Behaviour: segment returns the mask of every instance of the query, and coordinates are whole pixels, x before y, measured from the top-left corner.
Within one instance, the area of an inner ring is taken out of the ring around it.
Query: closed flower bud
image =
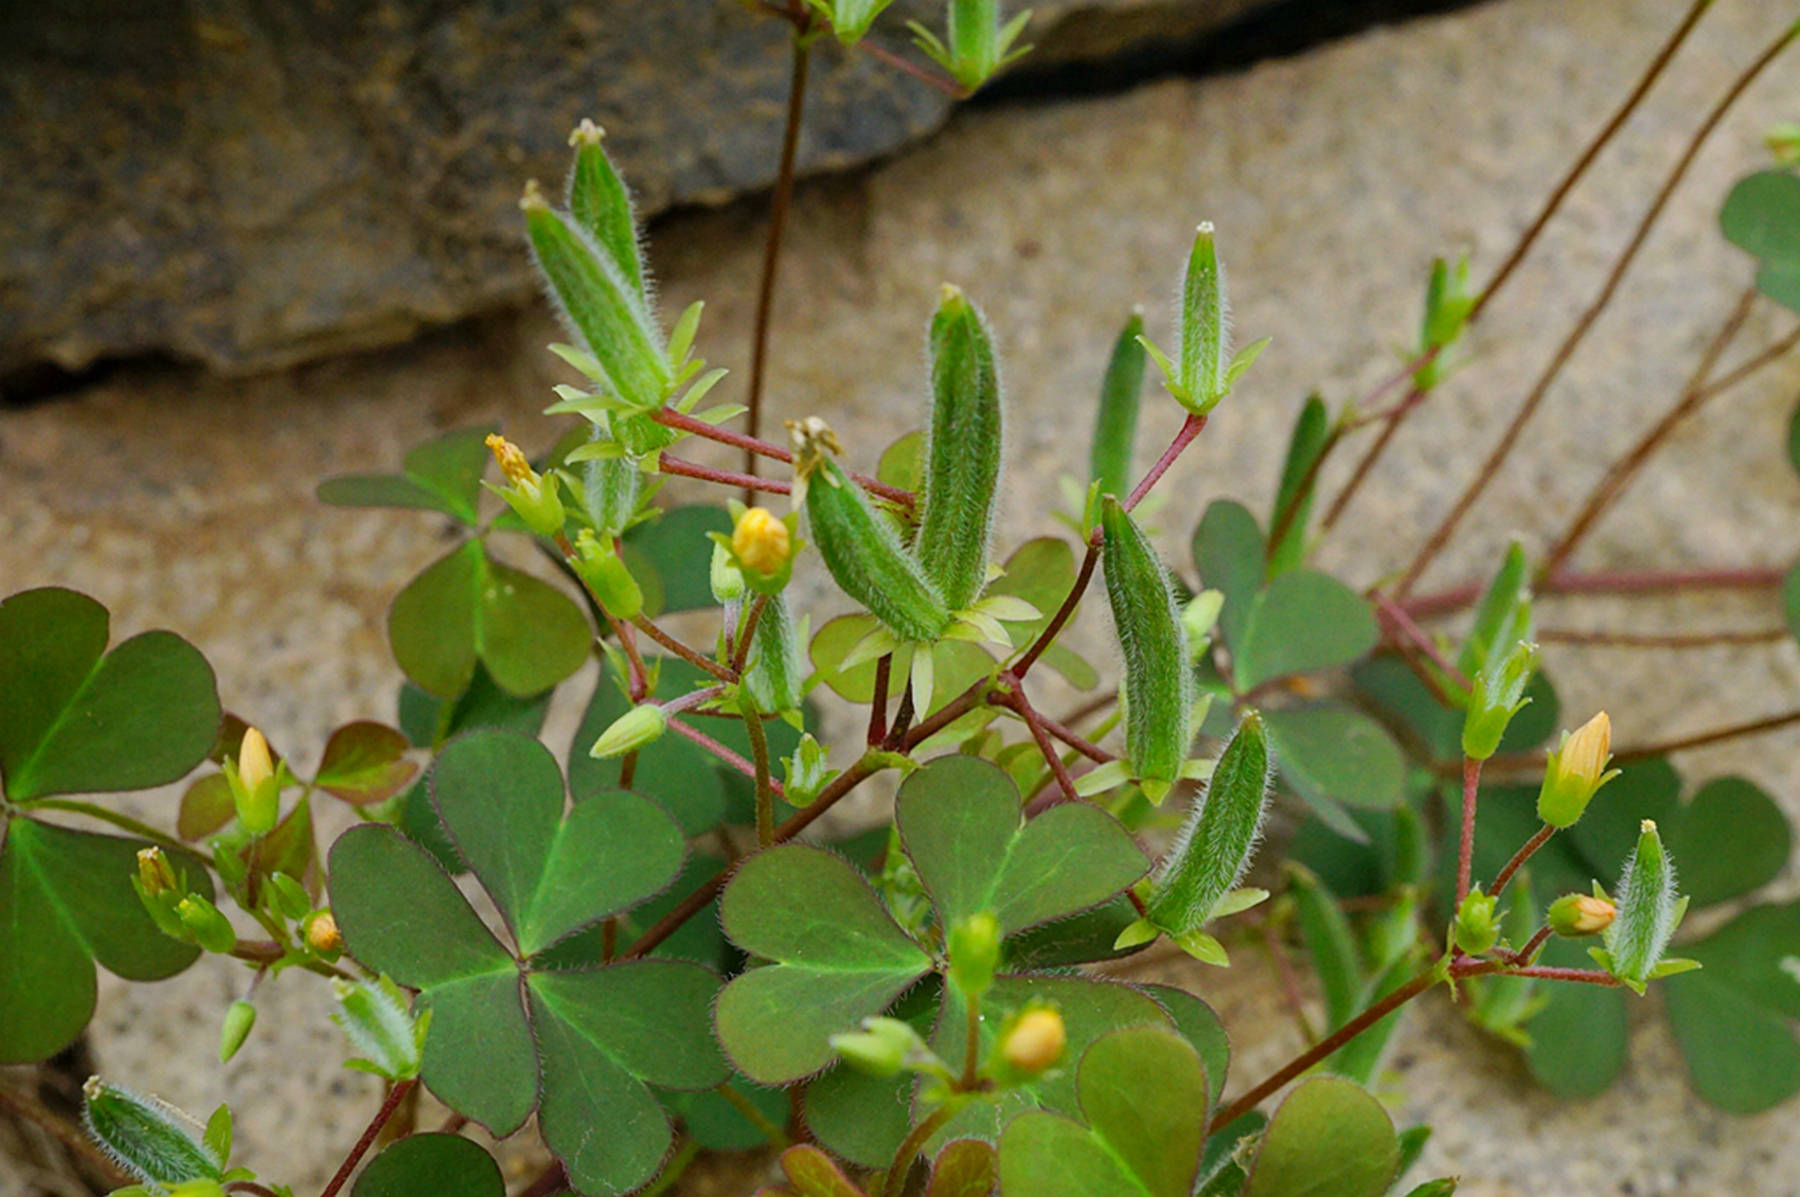
[[[1548,922],[1553,932],[1560,936],[1574,938],[1594,935],[1605,931],[1613,922],[1617,914],[1617,907],[1612,902],[1600,897],[1580,894],[1569,894],[1558,898],[1548,909]]]
[[[900,1020],[883,1017],[873,1017],[862,1020],[862,1030],[830,1036],[830,1045],[850,1066],[858,1071],[877,1078],[893,1077],[911,1060],[924,1057],[928,1051],[918,1034],[910,1025]]]
[[[140,893],[148,897],[157,897],[175,892],[178,883],[172,867],[163,851],[157,847],[150,847],[137,851],[138,874]]]
[[[791,536],[785,523],[766,508],[752,507],[744,511],[737,521],[731,539],[732,550],[741,568],[769,577],[778,573],[788,564],[791,554]]]
[[[1504,655],[1491,656],[1483,665],[1475,678],[1466,713],[1461,742],[1465,754],[1473,760],[1486,760],[1496,752],[1511,720],[1531,699],[1524,697],[1524,691],[1536,669],[1537,647],[1534,643],[1516,641]]]
[[[1569,827],[1579,820],[1596,791],[1620,771],[1606,769],[1610,756],[1611,728],[1607,714],[1601,711],[1574,733],[1565,733],[1558,749],[1550,753],[1537,805],[1539,817],[1547,824],[1560,829]]]
[[[1057,1064],[1067,1048],[1067,1033],[1063,1018],[1058,1011],[1047,1006],[1026,1010],[1003,1037],[1000,1050],[1002,1058],[1014,1070],[1029,1075],[1041,1074]]]
[[[343,950],[344,942],[336,920],[329,909],[318,911],[309,916],[303,925],[303,934],[308,947],[322,956],[333,958]]]
[[[583,529],[577,534],[575,567],[588,591],[613,618],[629,622],[643,610],[643,596],[641,588],[609,538],[598,536],[590,529]]]
[[[991,987],[999,961],[1001,938],[999,922],[993,913],[985,911],[959,920],[949,931],[947,944],[950,964],[950,976],[968,1000],[977,1000]]]
[[[231,952],[236,946],[237,940],[236,934],[229,921],[211,901],[198,894],[189,894],[176,904],[176,913],[182,924],[197,943],[206,950],[222,954]]]
[[[285,872],[276,871],[267,876],[267,891],[273,898],[276,908],[282,915],[291,920],[305,917],[312,908],[311,896],[300,882]]]
[[[1480,956],[1492,949],[1498,940],[1500,927],[1496,914],[1496,898],[1483,893],[1478,886],[1467,894],[1458,909],[1455,925],[1455,941],[1459,950],[1471,956]]]
[[[554,537],[562,531],[565,515],[559,492],[559,484],[555,476],[543,476],[534,471],[516,445],[497,434],[490,434],[485,442],[493,453],[507,484],[503,487],[487,487],[501,496],[535,534]]]
[[[245,730],[239,751],[237,765],[239,776],[246,789],[254,790],[274,777],[274,766],[268,742],[262,733],[255,727],[250,727]]]
[[[605,759],[624,755],[647,746],[662,735],[667,725],[667,717],[661,706],[651,703],[637,706],[613,722],[599,738],[590,750],[590,756],[596,759]]]
[[[809,806],[836,771],[828,770],[826,751],[810,733],[803,733],[793,755],[784,759],[785,772],[784,797],[789,804],[798,807]]]
[[[221,1063],[230,1061],[237,1053],[253,1028],[257,1015],[256,1007],[248,1000],[238,999],[229,1006],[222,1023],[219,1053]]]

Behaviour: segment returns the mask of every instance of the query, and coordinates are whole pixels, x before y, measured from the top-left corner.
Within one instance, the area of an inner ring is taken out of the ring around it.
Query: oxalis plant
[[[1100,385],[1087,480],[1070,482],[1065,534],[997,545],[994,505],[1008,422],[995,337],[969,294],[946,284],[930,317],[922,426],[861,472],[823,410],[768,441],[759,426],[762,363],[808,60],[826,34],[857,52],[883,1],[763,5],[794,28],[795,91],[772,223],[748,405],[702,406],[724,374],[699,358],[700,304],[664,324],[626,188],[592,123],[576,129],[567,192],[524,191],[523,228],[572,342],[551,348],[573,371],[548,413],[575,419],[535,461],[491,427],[456,431],[407,452],[398,473],[325,482],[327,503],[425,509],[461,527],[461,541],[396,596],[387,628],[405,683],[395,726],[364,720],[336,730],[304,772],[220,703],[202,654],[167,631],[110,644],[106,609],[66,589],[25,590],[0,603],[0,1061],[42,1061],[79,1038],[95,1007],[96,963],[129,980],[156,981],[211,953],[241,961],[249,979],[220,1019],[223,1062],[253,1034],[259,988],[296,969],[330,984],[353,1067],[382,1077],[385,1099],[323,1194],[502,1197],[502,1171],[465,1125],[504,1139],[532,1124],[553,1159],[520,1193],[668,1191],[702,1151],[778,1150],[782,1180],[760,1191],[816,1196],[1449,1194],[1455,1179],[1407,1180],[1429,1129],[1398,1129],[1368,1086],[1406,1003],[1440,987],[1562,1095],[1597,1092],[1623,1065],[1625,998],[1657,985],[1699,1095],[1728,1111],[1760,1111],[1800,1090],[1800,905],[1750,905],[1699,938],[1681,931],[1686,910],[1741,900],[1785,868],[1791,835],[1778,806],[1747,780],[1714,778],[1686,797],[1668,753],[1796,722],[1798,713],[1615,751],[1607,714],[1561,711],[1545,662],[1570,635],[1535,622],[1542,599],[1596,593],[1784,584],[1773,570],[1617,575],[1570,569],[1581,539],[1675,426],[1706,402],[1794,349],[1800,332],[1720,366],[1757,305],[1800,307],[1800,134],[1773,131],[1774,164],[1731,188],[1720,219],[1757,273],[1664,418],[1615,464],[1548,550],[1504,546],[1485,582],[1433,594],[1415,590],[1612,294],[1707,134],[1800,29],[1784,29],[1708,113],[1599,292],[1537,380],[1490,458],[1403,571],[1361,592],[1308,565],[1407,416],[1439,391],[1461,344],[1597,153],[1661,75],[1708,6],[1697,4],[1483,289],[1463,261],[1433,266],[1416,345],[1388,384],[1335,412],[1317,396],[1302,404],[1267,520],[1220,497],[1192,533],[1194,573],[1170,570],[1147,531],[1156,487],[1215,418],[1226,425],[1266,339],[1233,352],[1218,236],[1200,224],[1182,273],[1169,344],[1126,322]],[[79,1133],[22,1091],[0,1096],[135,1194],[290,1193],[233,1162],[230,1110],[200,1121],[108,1077],[88,1081]],[[1196,993],[1114,979],[1119,962],[1162,943],[1219,969],[1240,949],[1310,958],[1324,1018],[1290,995],[1308,1047],[1267,1077],[1230,1078],[1227,1032]],[[1013,57],[1025,17],[953,0],[943,35],[920,29],[924,81],[963,95]],[[597,654],[602,674],[566,759],[539,740],[551,692]],[[1123,661],[1115,689],[1062,638],[1078,605],[1099,590]],[[76,796],[162,786],[211,761],[182,797],[172,834]],[[1135,427],[1150,363],[1187,419],[1147,471],[1136,472]],[[820,817],[875,778],[894,782],[891,815],[860,831]],[[812,626],[793,581],[825,574],[857,609]],[[713,482],[744,501],[665,508],[655,493],[667,475]],[[820,688],[861,711],[851,744],[818,741]],[[1254,859],[1273,802],[1302,813],[1280,861]],[[502,537],[530,543],[560,569],[560,586],[496,557]],[[314,805],[351,804],[365,819],[318,852]],[[1058,719],[1039,707],[1043,670],[1092,697]],[[1324,463],[1373,432],[1343,487],[1321,503]],[[707,440],[744,451],[743,471],[701,465],[683,454]],[[1633,632],[1617,640],[1658,652],[1718,638]],[[452,1111],[441,1129],[419,1131],[420,1085]],[[706,638],[684,640],[658,620],[682,611]],[[1788,623],[1800,626],[1800,575],[1788,576]]]

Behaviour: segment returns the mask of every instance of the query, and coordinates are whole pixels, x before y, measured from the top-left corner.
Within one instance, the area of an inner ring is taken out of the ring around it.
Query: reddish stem
[[[1475,828],[1479,783],[1483,761],[1470,757],[1465,757],[1463,772],[1462,821],[1459,844],[1457,901],[1459,907],[1470,891]]]
[[[723,485],[738,487],[748,491],[759,491],[775,494],[791,494],[792,484],[786,481],[760,478],[753,474],[722,470],[686,461],[664,452],[658,458],[658,470],[662,473],[694,478]]]
[[[886,715],[890,677],[893,659],[891,654],[885,654],[877,660],[866,742],[868,747],[876,747],[882,743],[887,734]]]
[[[1135,508],[1174,463],[1188,445],[1196,438],[1206,425],[1207,416],[1190,413],[1168,447],[1136,486],[1121,506],[1128,511]]]
[[[1514,954],[1513,959],[1519,967],[1529,967],[1531,961],[1542,947],[1548,940],[1552,932],[1551,928],[1547,925],[1539,928],[1521,949]]]
[[[320,1197],[335,1197],[348,1181],[360,1161],[374,1143],[383,1127],[393,1115],[407,1095],[416,1085],[416,1080],[409,1079],[392,1084],[381,1106],[323,1191]]]
[[[664,631],[646,616],[641,613],[632,620],[632,625],[645,633],[651,639],[672,653],[724,683],[733,684],[739,680],[736,672],[704,656],[677,638]]]
[[[1472,683],[1455,665],[1442,655],[1437,646],[1404,609],[1380,591],[1374,591],[1371,596],[1380,612],[1398,633],[1414,645],[1441,671],[1463,690],[1472,690]]]
[[[1018,714],[1028,727],[1039,750],[1062,792],[1062,800],[1066,802],[1081,802],[1072,778],[1042,720],[1024,695],[1021,687],[1015,679],[1011,690],[1005,693],[990,695],[990,700],[1005,706]]]
[[[1495,876],[1490,893],[1497,897],[1516,872],[1555,834],[1556,828],[1547,823],[1524,844]]]
[[[1570,982],[1594,984],[1604,987],[1618,987],[1621,983],[1617,978],[1601,970],[1524,965],[1500,970],[1506,975]]]
[[[1760,589],[1781,585],[1787,571],[1774,566],[1663,571],[1606,571],[1558,573],[1540,581],[1536,588],[1540,595],[1656,595],[1691,589]],[[1417,620],[1452,613],[1472,605],[1485,590],[1487,584],[1485,580],[1399,601],[1399,605]]]
[[[669,407],[664,407],[650,413],[652,419],[666,426],[726,445],[737,447],[786,464],[793,463],[793,454],[788,450],[758,438],[719,428]],[[866,490],[889,501],[910,507],[915,504],[915,496],[910,492],[887,484],[861,473],[851,472],[850,476]]]
[[[690,740],[754,781],[758,779],[758,771],[752,763],[725,745],[679,719],[669,719],[667,723],[668,729]],[[768,782],[771,792],[778,796],[785,797],[782,784],[770,778]],[[750,721],[746,720],[747,728]]]
[[[1064,600],[1043,630],[1012,668],[1010,673],[1022,680],[1043,653],[1054,641],[1073,614],[1087,588],[1099,560],[1100,549],[1097,539],[1090,538],[1086,552],[1074,583]]]
[[[1564,643],[1592,647],[1617,647],[1637,649],[1683,649],[1770,643],[1787,639],[1792,633],[1786,626],[1759,629],[1725,630],[1701,633],[1643,633],[1540,628],[1535,636],[1540,643]]]

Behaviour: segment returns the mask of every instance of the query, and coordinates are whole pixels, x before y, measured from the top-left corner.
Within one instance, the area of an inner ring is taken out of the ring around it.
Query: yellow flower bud
[[[304,926],[304,934],[308,946],[322,955],[329,955],[342,951],[344,943],[341,933],[333,915],[329,910],[321,910],[309,917]]]
[[[1017,1021],[1002,1043],[1001,1052],[1007,1064],[1021,1073],[1039,1074],[1054,1066],[1062,1057],[1067,1045],[1065,1022],[1057,1011],[1046,1007],[1027,1010]]]
[[[1558,899],[1549,908],[1548,921],[1554,933],[1566,937],[1582,937],[1600,933],[1613,923],[1617,913],[1615,904],[1601,897],[1570,893]]]
[[[785,523],[766,508],[755,507],[747,509],[738,520],[732,536],[732,550],[741,565],[764,575],[776,574],[787,562],[791,549],[791,536]]]
[[[244,734],[238,756],[237,767],[239,777],[246,790],[253,792],[275,775],[271,752],[267,740],[258,729],[249,726]]]
[[[1578,821],[1596,791],[1619,772],[1605,768],[1610,760],[1611,727],[1608,715],[1601,711],[1575,732],[1565,734],[1559,748],[1550,754],[1538,802],[1538,814],[1545,823],[1560,829],[1569,827]]]
[[[536,480],[535,472],[531,468],[528,460],[518,446],[499,434],[489,434],[484,443],[491,450],[505,479],[514,485]]]

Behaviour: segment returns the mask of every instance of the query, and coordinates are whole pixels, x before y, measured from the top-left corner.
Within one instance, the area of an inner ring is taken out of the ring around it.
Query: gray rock
[[[679,202],[715,202],[770,181],[782,131],[788,68],[785,25],[727,0],[624,0],[416,5],[370,0],[77,1],[47,6],[5,6],[0,30],[0,213],[0,377],[41,360],[76,370],[104,356],[163,355],[242,373],[388,342],[531,294],[513,204],[526,177],[559,178],[566,167],[564,135],[584,115],[604,124],[648,214]],[[891,151],[940,125],[951,106],[946,96],[833,42],[817,53],[800,161],[808,172],[843,167]],[[1268,0],[1045,0],[1032,30],[1047,63],[1077,62],[1160,37],[1193,35]],[[941,12],[931,0],[906,0],[882,19],[884,45],[906,50],[903,17]]]

